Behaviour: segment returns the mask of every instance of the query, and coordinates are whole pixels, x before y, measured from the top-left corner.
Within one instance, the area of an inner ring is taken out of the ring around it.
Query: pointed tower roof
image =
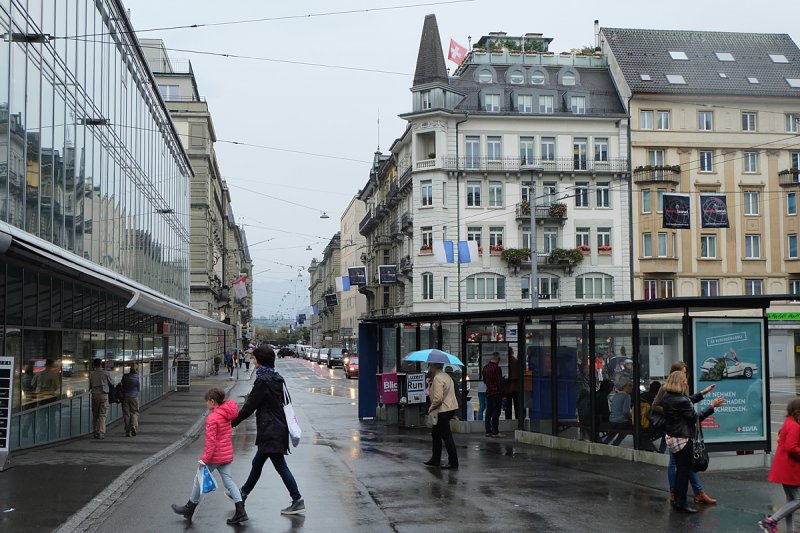
[[[434,82],[448,83],[448,77],[437,23],[435,15],[431,14],[425,17],[420,43],[413,84],[415,86]]]

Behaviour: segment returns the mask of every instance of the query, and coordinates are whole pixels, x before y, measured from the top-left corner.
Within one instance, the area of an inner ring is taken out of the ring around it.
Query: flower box
[[[433,253],[432,248],[432,246],[428,246],[424,245],[420,247],[419,254],[422,255],[430,255]]]
[[[590,247],[586,245],[580,245],[576,247],[581,253],[585,255],[589,255],[591,252]]]
[[[611,246],[602,246],[598,247],[598,254],[601,255],[610,255],[612,254],[612,250]]]
[[[504,245],[491,245],[490,248],[490,255],[501,255],[504,249]]]

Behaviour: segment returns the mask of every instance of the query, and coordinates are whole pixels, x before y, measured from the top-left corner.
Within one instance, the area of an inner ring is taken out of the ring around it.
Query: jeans
[[[676,472],[677,469],[674,456],[671,452],[668,467],[668,474],[669,488],[670,492],[674,492]],[[697,495],[703,491],[703,488],[699,478],[699,473],[690,470],[689,481],[692,487],[694,494]]]
[[[787,501],[778,511],[771,516],[775,521],[779,521],[785,517],[786,519],[786,529],[789,533],[793,531],[793,513],[800,508],[800,487],[789,485],[783,485],[783,488],[786,495]]]
[[[103,436],[106,431],[106,417],[109,406],[108,393],[91,393],[93,421],[93,430],[95,436]]]
[[[687,497],[689,476],[691,471],[691,467],[693,452],[693,440],[689,439],[684,448],[677,453],[673,454],[677,468],[675,480],[675,507],[685,507],[687,503]]]
[[[257,452],[252,461],[250,473],[245,483],[242,487],[242,491],[245,495],[249,495],[252,491],[260,478],[264,464],[269,459],[288,490],[293,502],[302,499],[295,480],[286,462],[284,454],[272,454]]]
[[[477,418],[478,421],[484,420],[484,413],[486,410],[486,392],[478,392],[479,405],[478,409]]]
[[[230,474],[230,463],[224,464],[207,464],[206,466],[213,475],[214,470],[218,470],[224,485],[233,498],[234,502],[241,502],[242,500],[241,494],[239,488],[237,487]],[[190,501],[195,504],[199,504],[201,493],[201,488],[197,475],[193,485]]]
[[[608,435],[604,441],[606,443],[610,443],[615,446],[619,446],[624,439],[626,438],[627,434],[625,433],[617,433],[613,431],[615,429],[632,430],[633,428],[632,422],[628,421],[629,422],[610,422],[609,425],[610,429]],[[612,443],[611,440],[614,439]]]
[[[503,396],[499,393],[494,395],[487,395],[487,409],[485,421],[485,425],[486,433],[496,435],[499,433],[499,418],[501,413]]]
[[[455,445],[450,426],[450,422],[456,411],[438,412],[437,419],[437,423],[433,426],[431,431],[432,441],[432,454],[430,462],[435,464],[439,464],[441,460],[442,448],[443,441],[448,454],[448,461],[450,465],[458,465],[459,462]]]

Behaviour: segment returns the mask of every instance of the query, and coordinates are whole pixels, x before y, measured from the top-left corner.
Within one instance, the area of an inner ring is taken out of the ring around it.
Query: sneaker
[[[771,517],[767,516],[762,521],[758,522],[758,526],[760,527],[762,531],[769,533],[778,533],[778,525],[776,521]]]
[[[292,502],[290,506],[286,508],[281,510],[281,514],[285,515],[300,514],[305,514],[305,509],[304,500],[300,499]]]

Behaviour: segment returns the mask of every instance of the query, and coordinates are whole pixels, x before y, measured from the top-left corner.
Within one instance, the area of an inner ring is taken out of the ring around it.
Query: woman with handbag
[[[663,387],[665,392],[660,404],[664,413],[668,449],[673,454],[677,468],[675,484],[675,501],[672,507],[678,512],[695,513],[696,509],[688,505],[686,500],[687,496],[689,476],[692,466],[693,455],[698,423],[713,413],[715,408],[723,404],[725,400],[721,397],[717,397],[712,401],[710,406],[698,414],[688,394],[688,382],[686,373],[682,371],[676,371],[671,373]]]
[[[798,421],[800,414],[800,397],[790,401],[787,406],[787,415],[779,434],[778,444],[768,479],[771,482],[782,484],[788,501],[777,512],[758,523],[759,527],[764,531],[770,533],[777,533],[779,520],[786,518],[786,531],[793,532],[793,513],[800,508],[800,425]]]

